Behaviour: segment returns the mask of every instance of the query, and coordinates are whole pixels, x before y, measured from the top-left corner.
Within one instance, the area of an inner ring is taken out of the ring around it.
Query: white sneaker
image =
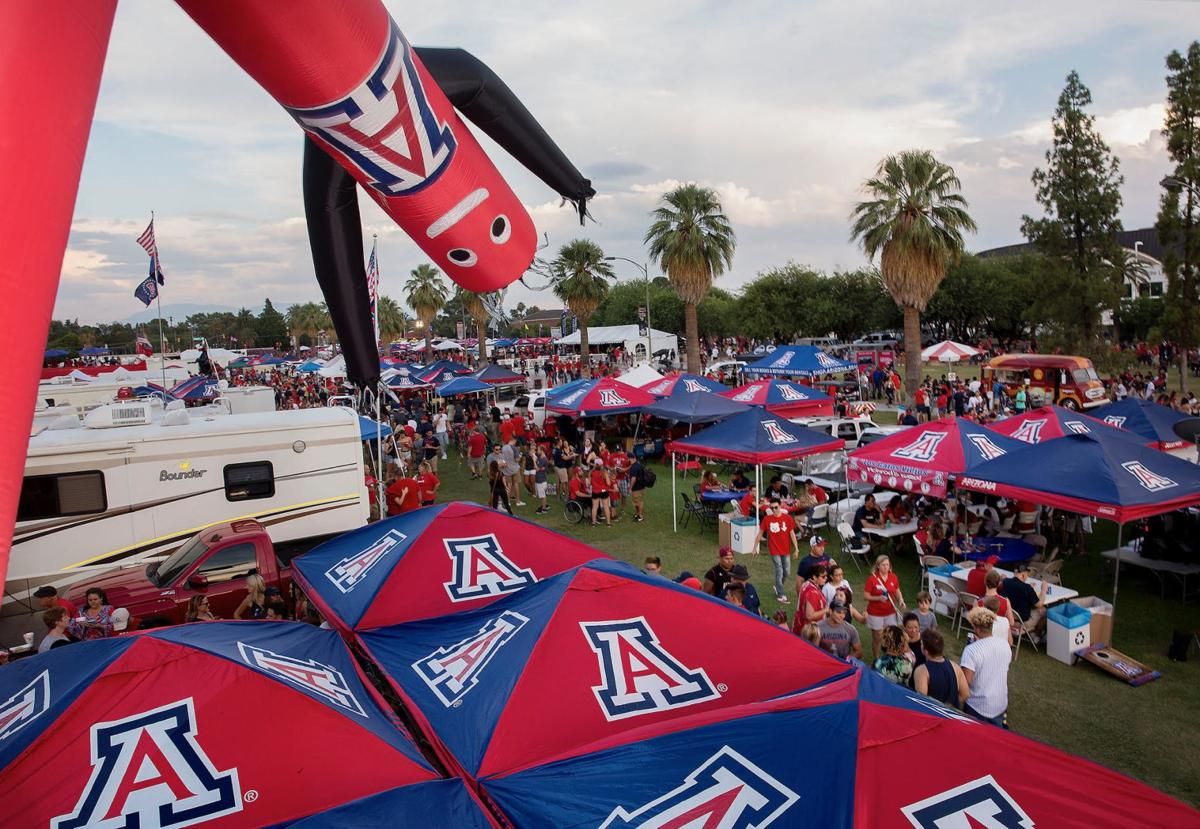
[[[528,505],[525,503],[527,502],[519,501],[514,505],[519,507]]]

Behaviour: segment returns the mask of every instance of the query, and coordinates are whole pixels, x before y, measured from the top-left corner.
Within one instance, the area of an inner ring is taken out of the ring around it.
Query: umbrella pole
[[[674,452],[671,453],[672,476],[671,474],[672,486],[671,507],[673,519],[673,532],[678,532],[678,516],[675,498],[676,494],[675,467],[676,469],[676,456]]]
[[[756,464],[756,487],[758,495],[755,501],[755,516],[756,526],[761,523],[759,506],[761,501],[763,491],[761,483],[762,474],[761,471],[761,463]]]
[[[377,455],[376,478],[376,498],[381,520],[385,516],[384,503],[384,493],[385,489],[383,469],[382,424],[382,382],[375,396],[376,402],[376,441]]]
[[[1118,523],[1117,546],[1117,550],[1114,576],[1113,597],[1114,626],[1115,624],[1115,612],[1119,581],[1119,570],[1121,562],[1121,555],[1123,528],[1123,523]]]

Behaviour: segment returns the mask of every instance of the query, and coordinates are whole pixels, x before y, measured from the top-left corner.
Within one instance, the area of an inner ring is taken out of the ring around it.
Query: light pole
[[[1194,197],[1198,195],[1195,187],[1186,181],[1175,176],[1165,176],[1160,182],[1160,186],[1168,190],[1177,190],[1182,189],[1186,190]]]
[[[645,280],[646,290],[646,331],[647,353],[647,365],[653,366],[652,332],[650,302],[650,282],[648,274],[648,265],[640,263],[630,258],[619,256],[604,256],[605,261],[623,261],[633,265],[642,271]]]

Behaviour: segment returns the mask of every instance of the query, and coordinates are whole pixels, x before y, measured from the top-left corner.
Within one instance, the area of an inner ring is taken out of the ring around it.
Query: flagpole
[[[161,285],[156,285],[156,304],[158,315],[158,329],[160,337],[160,349],[159,353],[162,385],[164,392],[168,389],[165,371],[165,342],[162,321],[161,298]],[[157,283],[158,264],[156,257],[152,257],[153,262],[154,276]],[[154,218],[154,212],[152,209],[151,214],[151,226],[153,226]]]

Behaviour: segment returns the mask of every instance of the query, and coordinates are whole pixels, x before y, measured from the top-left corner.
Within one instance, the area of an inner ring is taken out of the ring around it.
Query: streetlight
[[[1170,191],[1184,189],[1194,196],[1198,195],[1195,187],[1186,181],[1175,176],[1169,175],[1160,180],[1160,186]]]
[[[653,365],[652,333],[650,303],[650,282],[648,274],[648,265],[640,263],[627,257],[617,256],[605,256],[604,261],[623,261],[633,265],[643,272],[646,285],[646,329],[647,351],[647,365]]]

